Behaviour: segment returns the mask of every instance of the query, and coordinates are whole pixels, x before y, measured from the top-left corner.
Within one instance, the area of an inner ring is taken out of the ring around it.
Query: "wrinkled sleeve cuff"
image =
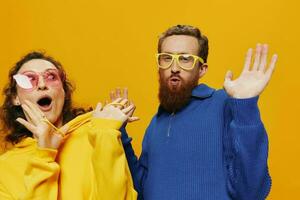
[[[125,126],[122,126],[120,129],[121,135],[121,139],[124,146],[131,143],[132,139],[132,138],[128,136]]]
[[[259,96],[258,96],[250,98],[244,99],[229,98],[229,104],[232,112],[233,118],[234,121],[238,124],[244,126],[249,126],[256,125],[261,123],[260,114],[258,106],[258,102]]]
[[[35,152],[35,155],[37,159],[45,160],[47,162],[51,162],[55,161],[56,157],[58,151],[56,149],[44,148],[39,148],[39,146]]]
[[[91,121],[92,125],[103,128],[107,128],[119,130],[122,125],[122,122],[117,120],[106,119],[98,118],[92,118]]]

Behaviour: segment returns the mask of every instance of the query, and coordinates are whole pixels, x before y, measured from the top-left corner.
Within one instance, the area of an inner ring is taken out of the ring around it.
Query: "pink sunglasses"
[[[47,69],[46,71],[38,73],[39,72],[29,71],[25,71],[20,74],[17,74],[13,76],[13,77],[20,88],[27,90],[31,90],[35,89],[38,85],[40,76],[42,76],[44,81],[46,85],[51,86],[57,86],[62,83],[63,78],[64,80],[62,73],[57,69]]]

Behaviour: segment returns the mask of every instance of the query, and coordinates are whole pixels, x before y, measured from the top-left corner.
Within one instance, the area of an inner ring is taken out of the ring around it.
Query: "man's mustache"
[[[182,77],[178,74],[173,74],[169,76],[168,80],[174,79],[178,79],[182,81],[183,81]]]

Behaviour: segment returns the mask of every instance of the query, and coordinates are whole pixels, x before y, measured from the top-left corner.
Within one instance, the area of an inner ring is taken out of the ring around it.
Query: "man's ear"
[[[206,73],[208,69],[208,67],[207,63],[203,63],[200,67],[199,72],[199,78],[203,77]]]
[[[17,96],[13,97],[12,101],[13,105],[17,106],[21,105],[20,101],[18,96],[16,95]]]

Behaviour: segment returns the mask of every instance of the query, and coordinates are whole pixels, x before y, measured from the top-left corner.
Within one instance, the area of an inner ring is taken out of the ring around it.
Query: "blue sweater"
[[[257,103],[258,97],[246,99],[236,99],[228,97],[224,90],[215,90],[201,83],[193,90],[190,103],[178,112],[170,114],[160,107],[147,129],[143,140],[141,156],[137,160],[126,131],[122,128],[122,141],[134,182],[135,188],[139,193],[139,198],[147,200],[264,200],[270,191],[271,183],[267,164],[268,150],[268,137],[261,121]]]

